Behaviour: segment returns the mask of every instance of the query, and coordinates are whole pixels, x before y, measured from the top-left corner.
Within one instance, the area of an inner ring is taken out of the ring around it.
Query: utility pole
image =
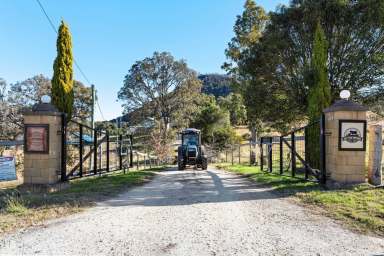
[[[132,131],[129,136],[130,140],[130,168],[133,168],[133,136]]]
[[[91,116],[91,126],[93,130],[95,127],[94,121],[95,107],[96,94],[95,89],[95,87],[92,83],[91,87],[92,95],[92,99]]]
[[[95,138],[95,135],[94,130],[95,126],[94,123],[95,105],[95,98],[96,100],[95,93],[95,87],[92,83],[91,88],[91,99],[92,103],[91,110],[91,129],[92,127],[91,134],[92,138],[96,139]],[[92,161],[89,161],[89,169],[91,170],[92,165]],[[94,164],[96,163],[94,160]]]

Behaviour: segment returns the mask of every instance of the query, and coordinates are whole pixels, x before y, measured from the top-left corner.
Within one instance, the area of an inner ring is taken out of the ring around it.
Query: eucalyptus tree
[[[308,102],[311,84],[308,74],[310,74],[313,52],[313,43],[316,27],[319,21],[324,31],[325,38],[328,43],[326,58],[326,64],[330,88],[331,102],[335,101],[341,89],[349,89],[352,93],[354,99],[368,104],[373,102],[383,90],[384,83],[384,1],[374,0],[370,1],[360,0],[292,0],[288,6],[281,6],[275,11],[268,14],[269,19],[266,23],[258,40],[242,48],[242,53],[236,61],[236,69],[232,69],[242,81],[242,90],[248,114],[252,120],[258,119],[281,130],[289,129],[291,123],[307,118]]]
[[[255,99],[263,97],[262,92],[257,90],[249,90],[251,84],[255,81],[250,74],[247,73],[242,63],[249,58],[250,49],[259,44],[265,29],[269,21],[269,17],[264,9],[256,4],[253,0],[246,0],[243,13],[237,16],[235,24],[233,28],[235,35],[228,44],[225,54],[227,58],[227,62],[224,63],[222,67],[232,78],[232,86],[235,91],[241,93],[244,99],[244,103],[247,109],[247,118],[249,126],[251,127],[253,140],[255,141],[257,132],[261,127],[262,113],[267,107],[263,102],[258,101]],[[259,106],[256,109],[254,105]]]
[[[7,84],[5,80],[2,78],[0,78],[0,102],[4,102],[5,101],[6,93]]]
[[[184,60],[175,60],[173,56],[167,52],[155,52],[152,56],[136,62],[132,65],[124,79],[124,83],[118,94],[118,98],[122,101],[125,112],[130,113],[134,111],[139,112],[144,116],[153,117],[159,123],[161,137],[166,145],[170,124],[178,126],[187,126],[193,111],[197,106],[201,88],[201,82],[198,80],[196,72],[189,68]]]
[[[233,126],[246,124],[246,109],[242,95],[238,93],[230,93],[228,96],[224,97],[219,97],[218,99],[218,103],[220,107],[228,111],[230,115],[230,121]]]

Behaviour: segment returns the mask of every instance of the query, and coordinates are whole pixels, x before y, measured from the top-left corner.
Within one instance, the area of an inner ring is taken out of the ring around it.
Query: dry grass
[[[147,181],[156,174],[154,171],[159,171],[164,168],[154,168],[146,171],[133,171],[126,173],[116,173],[98,177],[92,177],[71,181],[71,185],[69,189],[53,193],[21,193],[16,189],[8,189],[0,191],[0,234],[8,232],[17,229],[36,225],[40,225],[46,220],[64,216],[79,212],[95,204],[95,202],[109,198],[117,194],[134,185],[138,185]]]
[[[362,185],[339,189],[325,189],[318,184],[313,182],[304,181],[287,176],[283,176],[272,174],[268,174],[260,171],[259,167],[253,167],[241,165],[218,164],[217,167],[225,170],[244,175],[246,175],[257,182],[274,188],[275,191],[285,196],[290,196],[300,203],[309,206],[316,210],[316,208],[323,214],[340,221],[353,230],[363,233],[368,233],[380,236],[384,236],[384,188],[374,188],[368,185]]]

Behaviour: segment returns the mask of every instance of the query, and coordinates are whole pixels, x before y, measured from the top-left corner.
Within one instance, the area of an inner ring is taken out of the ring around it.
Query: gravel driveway
[[[36,227],[1,238],[0,255],[24,255],[36,254],[45,255],[206,255],[384,255],[384,239],[356,234],[344,229],[330,219],[312,214],[307,210],[269,192],[264,188],[257,187],[248,180],[232,174],[210,169],[206,171],[179,171],[171,170],[160,173],[153,181],[143,186],[132,189],[116,198],[101,203],[97,206],[82,213],[48,222],[42,227]]]

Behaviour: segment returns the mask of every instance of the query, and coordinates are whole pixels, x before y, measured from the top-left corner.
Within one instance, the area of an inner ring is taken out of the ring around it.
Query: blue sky
[[[190,67],[200,73],[223,73],[220,67],[225,60],[224,51],[227,43],[233,35],[232,30],[237,14],[241,14],[245,0],[114,0],[107,1],[95,0],[40,0],[53,22],[58,26],[62,17],[69,24],[72,35],[74,57],[88,78],[97,87],[99,100],[105,119],[111,119],[121,114],[121,103],[116,101],[118,91],[128,70],[135,61],[152,55],[153,51],[169,51],[178,59],[185,59]],[[39,73],[48,77],[52,77],[52,64],[56,54],[56,36],[44,16],[35,0],[0,0],[0,14],[0,76],[10,83],[23,80]],[[278,4],[287,4],[288,0],[257,0],[258,4],[269,10],[274,10]],[[75,67],[75,79],[87,83]],[[102,119],[97,109],[96,120]]]

